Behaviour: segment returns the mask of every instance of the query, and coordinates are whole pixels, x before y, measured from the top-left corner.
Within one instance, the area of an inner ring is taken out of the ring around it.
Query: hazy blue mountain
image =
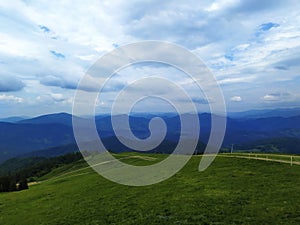
[[[19,170],[34,164],[39,162],[43,162],[44,158],[36,157],[24,158],[20,157],[16,157],[7,160],[1,164],[0,165],[0,176],[3,176],[9,174],[13,172],[19,171]]]
[[[61,124],[26,124],[10,123],[0,122],[0,161],[22,154],[24,154],[35,150],[48,148],[73,143],[75,143],[74,140],[72,127]]]
[[[19,117],[15,116],[17,117],[10,117],[4,118],[0,118],[0,122],[8,122],[13,123],[21,121],[27,119],[29,119],[29,117]]]
[[[59,155],[71,151],[76,150],[76,145],[73,133],[72,122],[72,115],[65,113],[45,115],[12,123],[0,122],[0,162],[19,155],[31,154],[31,156]],[[288,143],[300,139],[300,115],[288,117],[274,117],[252,118],[247,117],[231,118],[226,118],[227,122],[227,128],[225,138],[223,143],[223,147],[227,147],[232,144],[241,145],[250,143],[258,143],[258,141],[286,138],[283,142]],[[119,135],[126,139],[130,138],[129,133],[131,132],[138,138],[144,139],[150,136],[149,123],[155,115],[151,114],[147,115],[139,114],[134,115],[118,115],[114,116],[114,120],[116,121]],[[108,149],[115,151],[131,151],[125,146],[118,141],[111,123],[111,116],[107,115],[98,115],[95,120],[99,135],[103,140]],[[181,125],[179,115],[173,114],[160,115],[165,122],[167,129],[166,137],[161,145],[153,151],[173,151],[174,147],[178,141],[181,133]],[[200,125],[200,139],[202,144],[207,142],[210,134],[211,124],[211,117],[215,116],[208,113],[198,114]],[[180,116],[189,124],[190,129],[190,133],[182,134],[185,140],[196,138],[196,127],[191,114],[184,114]],[[121,120],[129,120],[130,130],[123,126]],[[77,118],[83,127],[88,118]],[[290,143],[285,151],[292,151]],[[158,130],[157,137],[163,134],[162,130]],[[31,153],[38,150],[43,150],[39,153]],[[42,153],[45,149],[46,153]]]
[[[228,116],[234,118],[257,118],[276,117],[289,117],[296,116],[300,115],[300,108],[283,108],[281,109],[260,110],[252,110],[241,112],[228,112]]]
[[[18,123],[25,124],[63,124],[68,126],[72,126],[72,115],[67,113],[54,113],[56,114],[52,114],[44,115],[32,118],[19,121],[18,122]],[[80,119],[84,121],[84,119],[82,118],[77,117],[77,119]]]
[[[267,152],[271,152],[295,154],[299,154],[300,152],[300,140],[299,138],[285,137],[278,137],[280,138],[276,138],[264,139],[251,142],[242,144],[236,146],[237,149],[251,151]]]
[[[63,155],[74,152],[78,152],[79,151],[78,147],[76,143],[70,143],[72,144],[63,145],[49,148],[33,151],[23,154],[19,155],[18,157],[26,158],[30,158],[34,157],[38,158],[40,157],[45,158],[54,157],[58,156]]]

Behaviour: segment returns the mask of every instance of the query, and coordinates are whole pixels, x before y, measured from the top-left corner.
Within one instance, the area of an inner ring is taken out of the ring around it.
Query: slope
[[[273,224],[299,224],[300,218],[298,209],[300,202],[299,196],[300,166],[291,166],[284,164],[244,159],[217,158],[207,170],[201,173],[196,170],[201,157],[195,156],[186,166],[183,170],[171,178],[161,183],[145,187],[131,187],[119,185],[106,180],[89,168],[85,168],[85,163],[74,165],[74,168],[57,168],[48,179],[30,187],[27,191],[0,194],[0,224],[94,224],[269,224],[271,220]],[[129,163],[142,165],[150,162],[137,157],[123,159]],[[158,159],[164,155],[148,155]]]

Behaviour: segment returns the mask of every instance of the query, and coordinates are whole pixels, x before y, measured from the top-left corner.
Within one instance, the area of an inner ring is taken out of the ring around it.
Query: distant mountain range
[[[7,122],[0,122],[0,163],[12,157],[21,156],[35,156],[40,157],[55,156],[78,150],[73,133],[72,124],[72,115],[65,113],[57,113],[31,118],[16,117],[4,120]],[[227,127],[225,137],[222,148],[228,148],[233,144],[240,149],[258,148],[268,152],[268,148],[281,152],[300,153],[300,145],[298,145],[300,138],[300,111],[297,115],[298,109],[279,109],[268,111],[252,111],[232,114],[228,114],[232,116],[227,118]],[[108,115],[98,115],[95,119],[96,125],[101,138],[105,144],[106,148],[116,152],[132,150],[121,143],[115,135],[111,122],[111,117]],[[160,146],[152,151],[169,153],[173,151],[179,139],[181,129],[179,116],[175,114],[160,114],[167,126],[167,134]],[[156,115],[148,114],[137,114],[129,116],[123,115],[118,115],[114,116],[115,121],[130,120],[130,128],[134,135],[140,138],[147,138],[150,134],[149,127],[149,121]],[[201,129],[200,140],[198,144],[198,152],[203,151],[209,137],[210,131],[211,116],[217,116],[207,113],[198,114]],[[126,136],[129,131],[121,127],[120,132],[125,139],[130,137]],[[182,116],[193,126],[190,114],[183,114]],[[195,137],[193,133],[185,134],[186,139]],[[83,124],[86,122],[87,118],[76,118]]]
[[[22,120],[29,119],[29,117],[19,117],[15,116],[17,117],[10,117],[4,118],[0,118],[0,122],[12,122],[10,123],[18,122]]]
[[[276,109],[258,110],[252,110],[240,112],[228,112],[227,115],[232,118],[257,118],[276,117],[289,117],[296,116],[300,115],[300,108],[279,108],[281,109]]]
[[[52,147],[75,143],[72,127],[57,123],[53,124],[30,124],[14,123],[0,122],[0,161],[19,155],[21,155],[35,150],[44,149]]]

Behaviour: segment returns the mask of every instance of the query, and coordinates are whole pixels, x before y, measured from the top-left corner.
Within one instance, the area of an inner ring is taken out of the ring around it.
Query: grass
[[[181,171],[171,178],[158,184],[144,187],[132,187],[115,184],[99,176],[82,161],[75,164],[58,168],[45,176],[39,184],[31,186],[29,190],[10,193],[0,193],[0,224],[8,225],[37,224],[152,224],[300,224],[300,166],[292,166],[274,162],[233,158],[217,157],[211,166],[204,172],[197,172],[200,156],[194,156]],[[149,164],[149,161],[138,157],[129,158],[125,154],[117,156],[127,163],[138,165]],[[148,155],[161,160],[165,155]]]

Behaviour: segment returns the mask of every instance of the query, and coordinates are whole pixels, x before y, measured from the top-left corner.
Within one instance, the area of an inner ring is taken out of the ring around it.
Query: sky
[[[12,1],[0,1],[0,117],[21,116],[31,116],[59,112],[72,112],[72,105],[78,83],[92,65],[103,55],[121,46],[139,41],[152,40],[168,41],[184,47],[200,58],[215,77],[224,95],[227,111],[244,111],[254,109],[265,109],[298,107],[300,102],[300,10],[300,2],[296,0],[271,0],[267,1],[249,0],[183,1],[84,1],[32,1],[28,0]],[[96,102],[96,113],[107,113],[116,95],[133,81],[140,78],[154,75],[164,77],[185,88],[195,103],[198,111],[207,111],[209,104],[214,104],[215,100],[207,98],[188,81],[182,72],[167,65],[141,63],[127,67],[117,73],[107,85],[105,93]],[[145,111],[169,111],[171,106],[164,106],[165,102],[151,99],[139,108]],[[157,92],[167,88],[155,83],[147,84]],[[174,94],[173,102],[184,102]],[[143,93],[145,85],[134,90]],[[84,91],[98,91],[88,86]]]

